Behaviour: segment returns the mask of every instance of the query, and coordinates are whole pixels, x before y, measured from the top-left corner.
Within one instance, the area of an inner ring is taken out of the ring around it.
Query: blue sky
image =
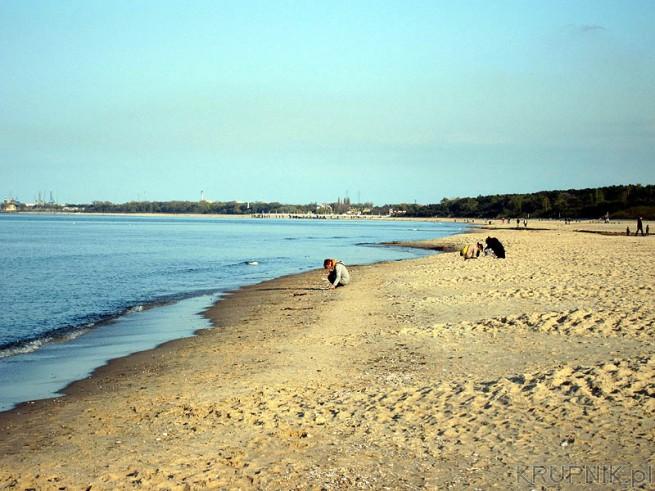
[[[440,198],[630,183],[655,184],[655,1],[528,1],[233,1],[62,1],[0,0],[0,199],[11,195],[30,202],[41,190],[64,202],[199,199],[201,190],[212,200],[331,201],[346,195],[379,204],[403,202],[436,203]]]

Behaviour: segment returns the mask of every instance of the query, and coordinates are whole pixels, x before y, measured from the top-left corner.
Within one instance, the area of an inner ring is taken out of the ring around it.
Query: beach
[[[329,291],[322,270],[286,277],[246,287],[226,297],[205,313],[216,327],[113,362],[68,387],[64,398],[34,402],[0,415],[0,489],[449,489],[539,489],[543,486],[577,490],[584,486],[655,487],[655,363],[653,339],[655,332],[655,238],[624,236],[625,224],[564,224],[534,221],[526,231],[498,224],[421,245],[451,251],[495,235],[507,249],[507,259],[485,257],[464,261],[457,252],[351,268],[353,280],[348,287]]]

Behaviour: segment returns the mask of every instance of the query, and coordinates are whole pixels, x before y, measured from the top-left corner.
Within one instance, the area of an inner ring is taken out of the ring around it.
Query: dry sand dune
[[[353,284],[337,291],[325,291],[322,271],[285,278],[241,290],[207,312],[218,328],[109,364],[88,380],[73,385],[67,398],[25,406],[1,418],[0,488],[183,489],[225,488],[300,489],[463,489],[539,489],[545,485],[580,490],[588,478],[593,485],[611,489],[640,484],[654,488],[653,474],[639,474],[655,467],[655,378],[654,238],[581,234],[558,225],[549,231],[479,230],[442,240],[437,244],[453,249],[495,234],[509,252],[506,261],[486,257],[465,261],[455,252],[414,260],[353,268]],[[593,474],[613,465],[614,474]]]

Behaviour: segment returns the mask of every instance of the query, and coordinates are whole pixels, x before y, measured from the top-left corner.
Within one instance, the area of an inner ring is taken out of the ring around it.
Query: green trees
[[[480,196],[476,198],[465,198],[443,199],[438,205],[429,205],[423,208],[431,210],[431,216],[445,217],[492,218],[506,218],[530,216],[540,218],[601,218],[608,212],[611,218],[633,218],[638,215],[651,219],[655,218],[655,185],[627,185],[577,190],[549,191],[527,194]],[[424,213],[419,213],[415,216],[428,216]]]
[[[236,215],[256,213],[284,213],[299,214],[320,212],[325,213],[345,213],[352,209],[376,215],[387,215],[391,210],[400,215],[412,217],[514,218],[524,217],[545,218],[602,218],[608,212],[611,218],[633,218],[638,215],[648,219],[655,219],[655,185],[623,185],[589,189],[548,191],[526,194],[512,194],[443,199],[439,203],[424,205],[403,203],[374,206],[370,203],[351,204],[348,197],[322,207],[314,203],[300,205],[275,202],[239,202],[179,201],[157,202],[133,201],[117,205],[107,201],[96,201],[87,205],[76,205],[88,212],[115,213],[165,213],[194,214],[225,214]]]

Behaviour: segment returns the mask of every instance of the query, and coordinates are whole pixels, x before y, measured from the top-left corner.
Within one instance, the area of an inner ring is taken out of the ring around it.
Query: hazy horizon
[[[35,204],[39,201],[46,205],[52,203],[59,205],[90,205],[96,202],[107,202],[117,205],[126,204],[130,202],[201,202],[201,199],[178,199],[174,198],[169,200],[147,199],[143,199],[123,201],[99,200],[93,200],[85,202],[64,202],[53,199],[51,202],[49,193],[41,193],[40,198],[32,201],[24,200],[19,202],[30,204]],[[452,200],[468,198],[475,198],[487,196],[504,195],[548,193],[557,192],[579,191],[587,189],[596,189],[617,186],[653,186],[654,184],[631,183],[624,185],[611,185],[599,187],[587,188],[543,189],[528,193],[497,193],[489,195],[478,195],[444,196],[444,198]],[[287,202],[274,199],[268,200],[243,200],[239,199],[227,200],[209,200],[205,198],[209,203],[218,202],[255,203],[278,203],[282,205],[299,206],[304,206],[314,204],[319,204],[335,203],[339,200],[343,201],[344,196],[340,196],[332,200],[323,201],[297,202]],[[438,204],[440,202],[412,202],[406,201],[392,202],[388,201],[380,202],[372,202],[358,201],[349,197],[351,205],[362,205],[371,204],[375,207],[381,207],[389,205],[399,205],[416,204],[423,206]]]
[[[372,2],[269,2],[89,1],[51,2],[4,0],[0,8],[0,199],[12,196],[29,203],[42,191],[64,203],[199,200],[201,189],[211,201],[278,201],[286,203],[330,202],[347,195],[353,202],[394,203],[437,203],[444,197],[517,193],[655,182],[655,12],[655,1],[560,1]]]

